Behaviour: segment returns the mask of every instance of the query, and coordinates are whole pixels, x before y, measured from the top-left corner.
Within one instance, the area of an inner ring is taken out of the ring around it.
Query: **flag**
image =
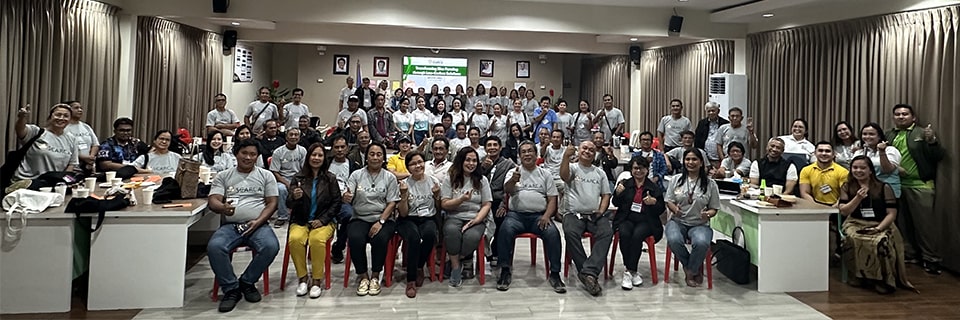
[[[357,65],[357,74],[355,78],[356,84],[355,82],[355,87],[358,88],[360,88],[362,84],[362,80],[361,82],[362,76],[360,63],[358,60]]]

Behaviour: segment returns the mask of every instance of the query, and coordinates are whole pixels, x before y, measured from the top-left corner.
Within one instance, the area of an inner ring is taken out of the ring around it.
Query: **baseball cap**
[[[349,95],[348,102],[351,101],[359,101],[359,98],[355,95],[351,95],[350,97]]]

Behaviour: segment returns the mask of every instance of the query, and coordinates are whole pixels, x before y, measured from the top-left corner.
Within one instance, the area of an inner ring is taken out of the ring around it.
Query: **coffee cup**
[[[89,197],[90,193],[90,189],[84,187],[80,187],[76,189],[73,195],[73,196],[77,198],[85,198]]]
[[[109,171],[105,172],[106,181],[112,181],[115,177],[116,179],[117,172],[115,171]]]
[[[764,189],[764,194],[767,196],[774,195],[774,188],[770,187],[768,187]]]
[[[66,195],[67,187],[65,184],[61,183],[59,183],[54,189],[56,193],[59,193],[60,195],[65,197]]]
[[[783,186],[781,185],[774,185],[772,186],[773,190],[773,194],[777,195],[781,195],[783,191]]]
[[[150,205],[153,203],[154,191],[156,190],[149,188],[147,188],[142,190],[143,198],[143,204]]]
[[[111,185],[114,186],[120,186],[123,184],[122,179],[123,178],[114,178],[110,180]]]
[[[88,192],[92,192],[96,190],[97,182],[97,178],[90,177],[92,178],[86,178],[84,179],[86,190],[87,188]]]

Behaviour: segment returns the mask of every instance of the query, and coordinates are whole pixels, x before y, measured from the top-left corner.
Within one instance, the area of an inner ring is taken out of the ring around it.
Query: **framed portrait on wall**
[[[528,61],[517,61],[516,64],[516,77],[519,78],[529,78],[530,76],[530,62]]]
[[[333,73],[336,74],[345,75],[349,74],[349,55],[334,55],[334,60]]]
[[[389,57],[374,57],[374,76],[381,77],[389,77]]]
[[[480,60],[480,69],[479,76],[482,77],[493,77],[494,75],[494,61],[492,60]]]

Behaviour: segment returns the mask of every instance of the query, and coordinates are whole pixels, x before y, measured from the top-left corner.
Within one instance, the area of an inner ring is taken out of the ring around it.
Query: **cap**
[[[406,141],[407,143],[411,143],[412,142],[410,138],[406,135],[402,135],[402,134],[398,136],[397,141],[398,144],[403,142]]]
[[[350,97],[349,95],[348,102],[351,101],[359,101],[359,100],[358,96],[354,95],[351,95]]]

